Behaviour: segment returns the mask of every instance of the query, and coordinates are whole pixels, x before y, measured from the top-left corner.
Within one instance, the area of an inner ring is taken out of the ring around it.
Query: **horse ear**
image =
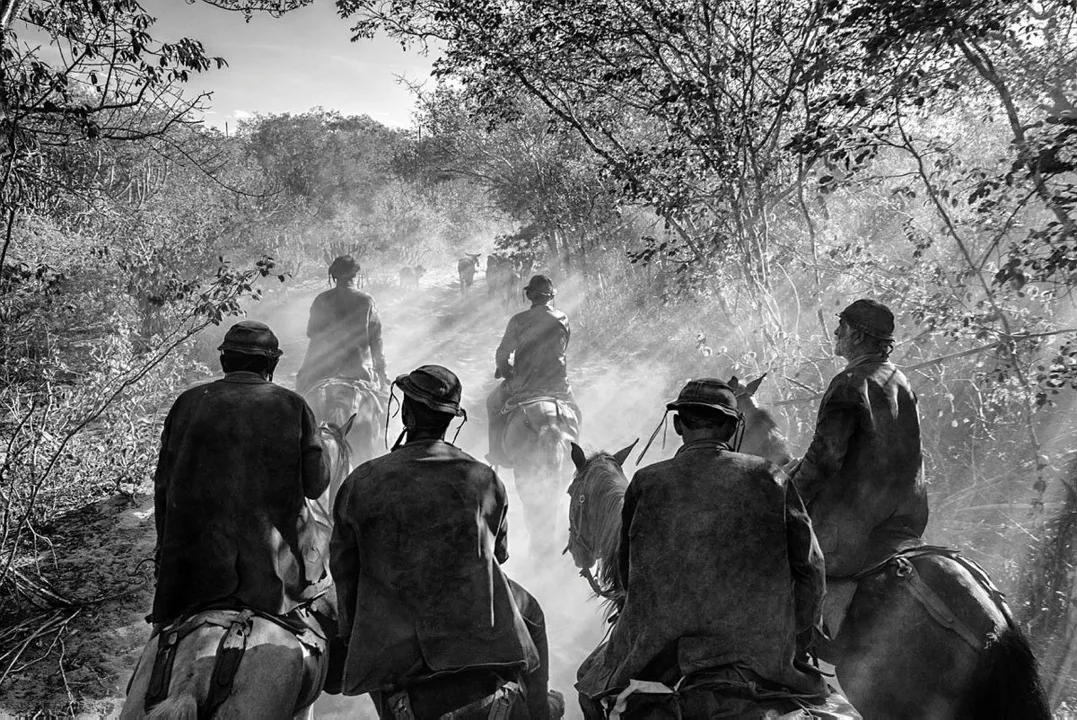
[[[347,437],[358,414],[353,413],[344,424],[341,428],[341,433],[343,437]]]
[[[614,460],[616,461],[618,465],[623,466],[628,457],[635,446],[639,441],[639,437],[630,444],[613,455]]]
[[[577,471],[581,471],[586,463],[586,457],[582,448],[574,442],[571,442],[571,457]]]
[[[750,382],[746,387],[746,394],[749,396],[754,396],[764,378],[766,377],[767,373],[763,373],[760,377]]]
[[[740,384],[738,379],[736,375],[731,375],[731,376],[728,382],[728,386],[735,391],[740,388]]]

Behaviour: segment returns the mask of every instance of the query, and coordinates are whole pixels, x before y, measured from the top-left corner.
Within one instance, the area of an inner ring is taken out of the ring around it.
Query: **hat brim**
[[[674,411],[687,408],[695,408],[712,410],[717,411],[734,419],[740,419],[740,413],[726,406],[718,404],[689,401],[675,401],[667,404],[666,409],[670,411]]]
[[[443,402],[433,397],[424,389],[415,385],[407,374],[396,377],[395,382],[407,396],[427,406],[436,411],[460,417],[467,413],[457,404]]]
[[[224,342],[218,348],[219,352],[229,351],[249,355],[258,355],[276,358],[282,356],[283,352],[277,349],[254,347],[248,345],[229,342]]]

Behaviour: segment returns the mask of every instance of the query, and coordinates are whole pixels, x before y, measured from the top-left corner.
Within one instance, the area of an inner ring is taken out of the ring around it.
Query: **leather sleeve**
[[[383,350],[382,331],[382,324],[376,306],[372,299],[369,312],[367,332],[368,341],[374,368],[376,375],[380,377],[386,376],[386,363]]]
[[[631,527],[639,500],[639,483],[635,477],[626,490],[622,510],[622,517],[621,534],[618,549],[618,570],[621,586],[627,593],[630,567],[630,541]]]
[[[333,528],[330,544],[330,569],[336,590],[337,600],[339,636],[344,639],[349,638],[352,632],[353,616],[356,605],[358,581],[360,572],[360,558],[357,538],[348,513],[354,484],[346,480],[339,490],[333,512]]]
[[[155,578],[159,577],[159,571],[161,560],[161,543],[166,523],[167,503],[167,495],[171,477],[171,468],[173,461],[169,448],[171,429],[174,415],[177,411],[178,401],[170,411],[166,419],[162,433],[160,450],[154,478],[154,500],[156,535],[157,539],[154,558],[154,570]]]
[[[498,524],[491,529],[495,537],[495,544],[494,548],[495,558],[500,565],[508,561],[508,502],[507,495],[504,485],[495,473],[492,477],[496,487],[497,504],[499,511],[490,519]]]
[[[788,553],[793,584],[798,651],[804,652],[812,645],[816,635],[822,629],[822,604],[825,591],[825,570],[824,559],[805,506],[795,485],[789,481],[786,485],[785,504]]]
[[[320,296],[315,298],[310,309],[307,328],[307,333],[308,338],[313,338],[325,330],[329,322],[328,314]]]
[[[806,505],[810,507],[813,499],[841,468],[844,462],[850,440],[857,427],[860,405],[854,387],[848,386],[840,375],[832,383],[822,400],[813,439],[798,469],[794,472],[793,479],[800,494]]]
[[[495,363],[500,377],[508,378],[511,377],[512,367],[509,361],[510,355],[515,352],[518,340],[515,318],[509,321],[501,341],[495,353]]]
[[[305,401],[300,400],[302,407],[301,451],[302,461],[302,484],[305,497],[312,499],[320,498],[329,486],[330,480],[330,470],[329,459],[324,451],[316,431],[316,421],[310,408]]]

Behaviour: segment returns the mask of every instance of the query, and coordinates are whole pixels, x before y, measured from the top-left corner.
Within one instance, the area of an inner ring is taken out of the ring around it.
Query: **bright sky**
[[[313,4],[277,18],[256,13],[248,24],[241,13],[224,11],[197,1],[190,5],[187,0],[141,0],[144,9],[159,20],[149,32],[156,39],[173,40],[186,36],[202,41],[208,55],[225,57],[230,66],[191,77],[188,91],[213,91],[211,112],[204,117],[207,123],[222,128],[255,113],[300,113],[319,106],[349,115],[367,115],[383,124],[400,127],[410,125],[413,102],[408,89],[397,82],[397,75],[419,83],[428,79],[431,59],[414,52],[405,53],[396,42],[383,38],[351,43],[349,22],[338,17],[332,0],[316,0]]]

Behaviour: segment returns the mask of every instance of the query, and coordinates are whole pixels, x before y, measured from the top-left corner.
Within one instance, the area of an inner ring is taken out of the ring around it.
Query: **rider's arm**
[[[495,558],[500,565],[506,562],[509,556],[507,547],[508,535],[508,504],[507,493],[501,480],[494,473],[496,508],[490,517],[490,523],[496,523],[496,527],[490,527],[495,536],[495,543],[494,550]]]
[[[328,314],[323,302],[321,302],[321,295],[313,301],[310,309],[308,321],[307,332],[308,338],[312,338],[324,331],[329,323],[329,319]]]
[[[368,341],[376,377],[387,379],[386,368],[386,363],[383,351],[382,332],[382,326],[376,306],[372,299],[369,311],[367,333]]]
[[[635,479],[629,485],[625,493],[622,510],[622,519],[620,539],[618,549],[618,570],[621,587],[627,592],[630,566],[630,542],[631,526],[639,499],[639,490],[640,484]]]
[[[301,446],[303,491],[305,496],[312,499],[319,498],[329,486],[330,480],[329,459],[323,449],[316,432],[316,422],[312,412],[306,402],[302,402],[302,425],[300,442]]]
[[[495,362],[499,377],[510,378],[512,374],[512,367],[509,361],[509,357],[516,350],[517,340],[517,331],[514,317],[509,322],[501,341],[495,353]]]
[[[812,644],[822,622],[822,603],[825,590],[825,573],[824,558],[803,502],[794,484],[786,482],[785,507],[788,553],[793,583],[797,644],[798,652],[806,651]]]
[[[330,544],[330,569],[334,582],[337,598],[339,636],[345,645],[352,632],[353,614],[356,604],[358,582],[360,570],[360,558],[357,539],[351,520],[349,509],[353,484],[346,481],[339,490],[333,512],[333,527]]]
[[[856,429],[858,418],[858,404],[854,388],[844,383],[840,375],[831,385],[822,401],[813,439],[798,469],[793,473],[793,479],[802,498],[808,506],[828,481],[838,473],[844,462],[850,440]]]
[[[166,419],[161,438],[161,446],[154,478],[155,494],[155,520],[157,539],[154,562],[155,578],[159,572],[161,557],[162,538],[165,526],[167,505],[167,493],[171,475],[170,470],[174,459],[169,451],[169,444],[171,428],[176,407],[175,404]]]

